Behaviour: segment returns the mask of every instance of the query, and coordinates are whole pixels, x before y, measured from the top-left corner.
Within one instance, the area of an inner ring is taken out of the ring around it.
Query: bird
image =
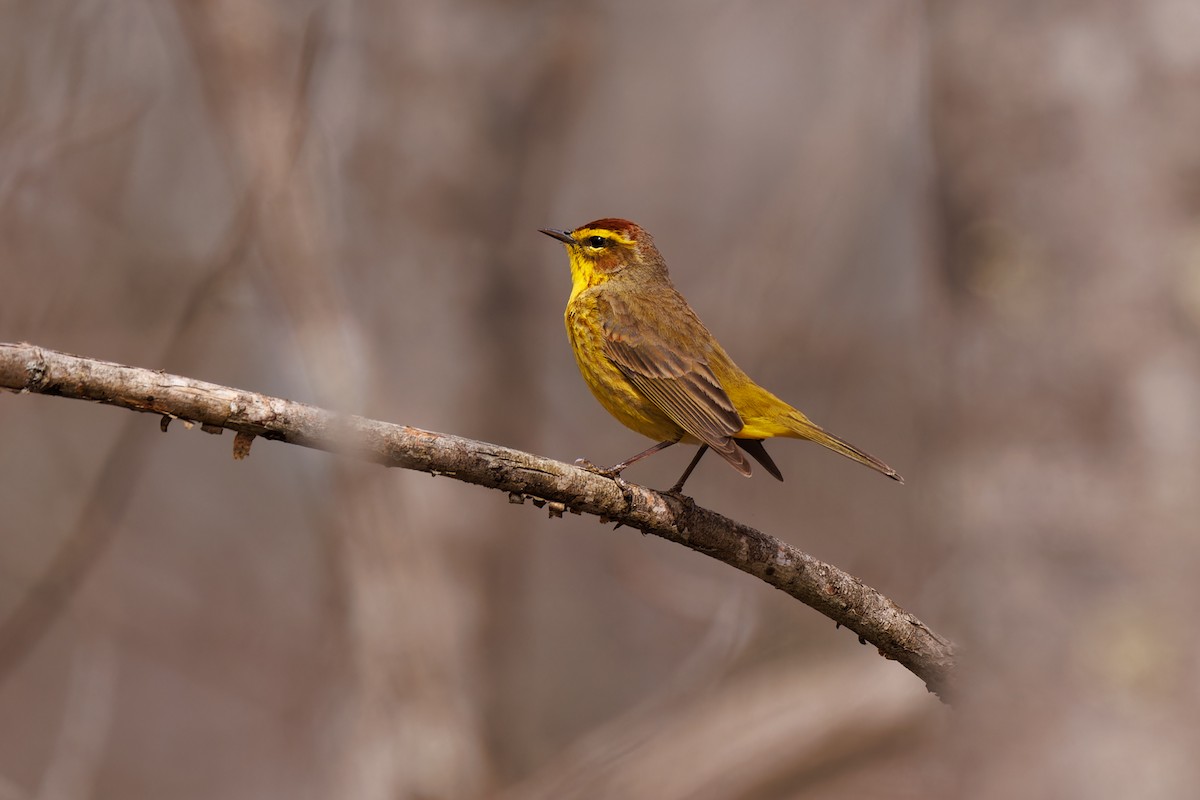
[[[569,257],[572,286],[564,317],[568,337],[582,377],[599,403],[623,425],[658,443],[611,467],[601,468],[581,459],[578,464],[619,481],[622,472],[636,462],[677,443],[698,444],[699,449],[677,482],[667,492],[678,494],[706,451],[711,449],[745,477],[753,473],[747,453],[779,481],[783,475],[765,449],[764,440],[779,437],[808,439],[902,483],[902,477],[886,463],[818,426],[804,414],[757,384],[730,358],[670,280],[666,263],[649,232],[637,224],[622,218],[602,218],[569,230],[546,228],[538,231],[563,243]]]

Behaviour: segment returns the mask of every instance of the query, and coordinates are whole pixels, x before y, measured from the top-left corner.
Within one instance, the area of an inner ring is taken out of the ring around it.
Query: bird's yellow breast
[[[632,385],[604,351],[604,334],[594,298],[586,292],[573,292],[565,313],[565,322],[569,340],[582,376],[595,398],[610,414],[627,427],[642,435],[657,441],[677,440],[696,443],[695,439],[686,433]]]

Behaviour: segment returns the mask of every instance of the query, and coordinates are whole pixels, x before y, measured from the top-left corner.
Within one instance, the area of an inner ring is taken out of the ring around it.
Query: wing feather
[[[743,474],[750,475],[750,464],[731,436],[742,429],[743,423],[730,398],[711,369],[701,349],[709,337],[698,319],[687,309],[681,320],[677,314],[675,335],[668,337],[657,326],[656,318],[635,318],[626,303],[619,297],[606,297],[607,313],[602,314],[605,354],[640,392],[679,426],[718,453]]]

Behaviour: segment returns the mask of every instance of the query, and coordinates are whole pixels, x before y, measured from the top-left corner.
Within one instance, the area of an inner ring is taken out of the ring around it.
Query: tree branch
[[[71,355],[26,344],[0,343],[0,388],[87,400],[163,416],[163,430],[172,418],[198,422],[207,430],[228,428],[238,433],[234,443],[234,457],[244,457],[256,436],[377,462],[383,465],[418,470],[508,492],[511,502],[548,503],[551,515],[560,516],[565,511],[590,514],[668,539],[742,570],[791,595],[873,644],[884,657],[898,661],[924,681],[928,689],[946,700],[953,694],[955,646],[884,596],[848,574],[766,534],[694,504],[691,500],[603,477],[578,467],[492,444],[355,416],[338,414],[309,405],[160,372]]]

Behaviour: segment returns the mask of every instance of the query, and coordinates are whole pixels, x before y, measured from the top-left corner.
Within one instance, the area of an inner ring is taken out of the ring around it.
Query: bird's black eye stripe
[[[599,249],[605,247],[608,243],[605,237],[596,235],[598,236],[593,236],[587,238],[587,243],[590,247]]]

